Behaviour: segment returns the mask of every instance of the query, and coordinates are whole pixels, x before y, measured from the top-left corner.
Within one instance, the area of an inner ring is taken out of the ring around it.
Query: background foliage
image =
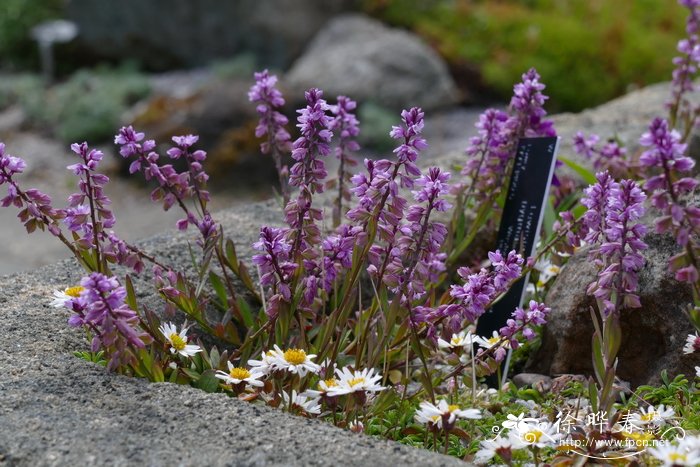
[[[500,98],[510,96],[513,82],[517,82],[522,70],[535,67],[548,85],[547,92],[551,97],[549,109],[575,111],[602,103],[627,91],[630,86],[641,86],[670,79],[672,65],[669,58],[675,55],[676,41],[684,35],[685,9],[673,7],[673,1],[643,0],[363,0],[366,10],[389,23],[414,30],[436,47],[454,69],[467,69],[475,65],[486,86],[494,89]]]

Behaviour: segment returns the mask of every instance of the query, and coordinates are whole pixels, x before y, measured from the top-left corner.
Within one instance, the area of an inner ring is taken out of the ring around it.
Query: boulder
[[[370,101],[393,110],[417,106],[427,109],[434,109],[456,103],[458,99],[457,91],[446,65],[432,49],[418,37],[406,31],[390,28],[375,20],[360,14],[346,14],[331,20],[314,38],[302,56],[295,62],[284,81],[298,95],[305,89],[316,87],[323,89],[327,96],[347,95],[360,102]]]
[[[99,57],[121,60],[138,60],[148,69],[159,70],[202,65],[214,59],[228,58],[244,52],[254,52],[261,66],[285,68],[301,53],[305,45],[329,18],[352,5],[352,0],[241,0],[225,2],[217,0],[125,0],[117,2],[109,0],[70,0],[67,9],[68,18],[76,23],[80,31],[79,41],[83,48]]]
[[[105,368],[78,358],[72,352],[87,349],[89,345],[82,331],[67,327],[68,311],[49,307],[51,291],[75,283],[82,273],[75,261],[63,261],[30,273],[3,276],[0,291],[0,340],[12,344],[0,346],[0,465],[121,465],[304,466],[331,463],[352,466],[379,465],[452,466],[465,465],[461,460],[374,437],[354,434],[320,421],[294,416],[276,409],[244,402],[221,393],[211,394],[190,387],[167,383],[151,384],[142,379],[110,374]],[[250,203],[216,216],[237,244],[241,258],[251,258],[251,244],[257,237],[260,224],[273,223],[280,219],[279,206],[274,203]],[[187,246],[198,234],[190,232],[167,232],[140,245],[178,269],[188,265]],[[141,304],[155,299],[151,296],[139,296]]]
[[[690,289],[684,284],[678,283],[668,271],[668,259],[679,250],[674,240],[669,235],[647,234],[644,240],[650,246],[644,253],[646,263],[639,275],[639,294],[642,306],[638,309],[626,309],[621,312],[622,341],[617,372],[618,377],[636,387],[643,384],[658,384],[662,370],[667,370],[670,376],[683,374],[693,377],[695,373],[694,366],[700,364],[700,356],[696,354],[684,355],[683,350],[686,336],[695,331],[684,311],[692,299]],[[544,328],[541,347],[528,361],[527,371],[548,374],[555,376],[562,374],[579,374],[592,375],[591,343],[593,328],[589,307],[595,307],[595,301],[585,293],[587,286],[596,279],[597,270],[594,264],[588,260],[588,250],[583,249],[572,256],[560,273],[544,301],[553,309],[547,324]]]
[[[668,114],[665,104],[671,95],[670,83],[665,82],[652,85],[639,89],[592,109],[588,109],[578,113],[565,113],[552,116],[557,133],[562,139],[560,150],[561,155],[575,160],[585,166],[590,167],[591,163],[583,157],[576,155],[572,148],[572,140],[577,131],[581,131],[587,135],[593,133],[598,134],[603,141],[609,138],[617,138],[628,148],[628,154],[633,154],[640,149],[639,138],[647,129],[652,120],[656,117],[662,117],[667,118]],[[697,131],[690,138],[690,150],[689,155],[700,162],[700,135]],[[689,94],[690,101],[695,105],[700,105],[700,93]],[[697,174],[700,167],[699,162],[695,168]]]

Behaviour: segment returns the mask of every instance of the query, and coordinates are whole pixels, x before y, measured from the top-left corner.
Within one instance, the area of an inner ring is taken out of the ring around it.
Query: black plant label
[[[526,259],[534,254],[543,219],[549,191],[553,177],[560,138],[556,137],[520,138],[504,206],[497,239],[497,247],[505,257],[510,250],[516,250]],[[514,283],[507,293],[489,310],[479,318],[477,329],[478,335],[490,337],[494,331],[503,327],[515,308],[522,306],[529,275]]]

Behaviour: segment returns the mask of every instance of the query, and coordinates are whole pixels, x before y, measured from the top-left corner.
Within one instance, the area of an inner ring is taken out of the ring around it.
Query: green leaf
[[[588,169],[574,161],[565,157],[560,156],[558,159],[580,176],[585,183],[592,185],[596,183],[596,180],[594,171]]]
[[[214,271],[210,271],[209,275],[209,279],[212,286],[216,294],[219,301],[219,304],[223,310],[228,309],[228,298],[225,285],[219,276]]]
[[[131,309],[135,311],[138,309],[137,304],[136,296],[132,281],[130,275],[127,274],[125,277],[125,286],[127,294],[126,299],[126,303]]]
[[[215,392],[219,389],[220,380],[215,376],[216,372],[213,370],[206,370],[195,383],[194,386],[206,392],[211,393]]]

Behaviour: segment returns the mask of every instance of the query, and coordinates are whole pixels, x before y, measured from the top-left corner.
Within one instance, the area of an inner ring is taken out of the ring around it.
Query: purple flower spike
[[[587,239],[600,241],[600,245],[590,252],[601,269],[597,280],[588,286],[588,293],[594,295],[602,304],[602,312],[606,316],[612,313],[619,313],[622,308],[636,308],[642,306],[636,293],[638,286],[638,273],[644,265],[644,259],[640,252],[648,247],[642,240],[646,232],[645,225],[635,222],[643,216],[645,210],[643,205],[646,196],[636,183],[630,180],[623,180],[618,183],[612,181],[607,173],[597,174],[598,182],[586,191],[586,196],[581,202],[590,209],[585,215],[584,221],[591,230]]]
[[[262,154],[272,154],[278,174],[281,189],[285,203],[290,199],[287,185],[288,169],[282,162],[282,155],[287,153],[291,148],[291,137],[286,128],[289,119],[277,110],[284,106],[285,102],[281,92],[275,87],[277,80],[277,76],[269,74],[268,70],[254,73],[255,81],[248,94],[249,100],[257,105],[256,110],[260,118],[255,130],[255,134],[257,138],[268,137],[265,141],[261,143],[260,147]]]
[[[270,227],[261,227],[259,242],[254,243],[253,248],[261,252],[261,254],[255,255],[252,260],[260,269],[260,282],[263,287],[271,287],[273,296],[268,300],[266,312],[270,317],[277,316],[282,303],[290,303],[292,294],[290,287],[291,277],[298,265],[290,261],[292,246],[285,238],[287,230]]]
[[[68,322],[73,326],[87,326],[91,332],[96,333],[92,343],[92,350],[105,349],[110,356],[108,368],[115,369],[122,365],[132,363],[136,360],[132,353],[131,348],[144,348],[146,343],[150,342],[150,337],[138,329],[139,319],[135,311],[129,308],[125,303],[126,289],[120,285],[115,277],[109,277],[99,273],[93,273],[82,279],[81,285],[84,289],[78,298],[72,300],[71,307],[76,314]]]
[[[301,135],[293,144],[292,158],[297,161],[290,170],[290,186],[306,186],[311,193],[323,192],[322,180],[327,176],[324,163],[317,157],[326,156],[330,153],[330,142],[333,134],[330,128],[333,120],[326,113],[329,109],[328,104],[322,98],[323,94],[321,90],[313,88],[306,92],[307,107],[298,111],[299,115],[297,127],[301,130]]]
[[[509,124],[510,128],[517,129],[516,134],[522,135],[528,137],[545,136],[549,137],[556,136],[556,132],[553,127],[553,123],[549,120],[543,119],[547,114],[543,107],[545,102],[549,98],[542,93],[546,86],[540,82],[540,76],[534,68],[522,75],[522,82],[514,85],[514,94],[510,102],[509,108],[515,117]]]

